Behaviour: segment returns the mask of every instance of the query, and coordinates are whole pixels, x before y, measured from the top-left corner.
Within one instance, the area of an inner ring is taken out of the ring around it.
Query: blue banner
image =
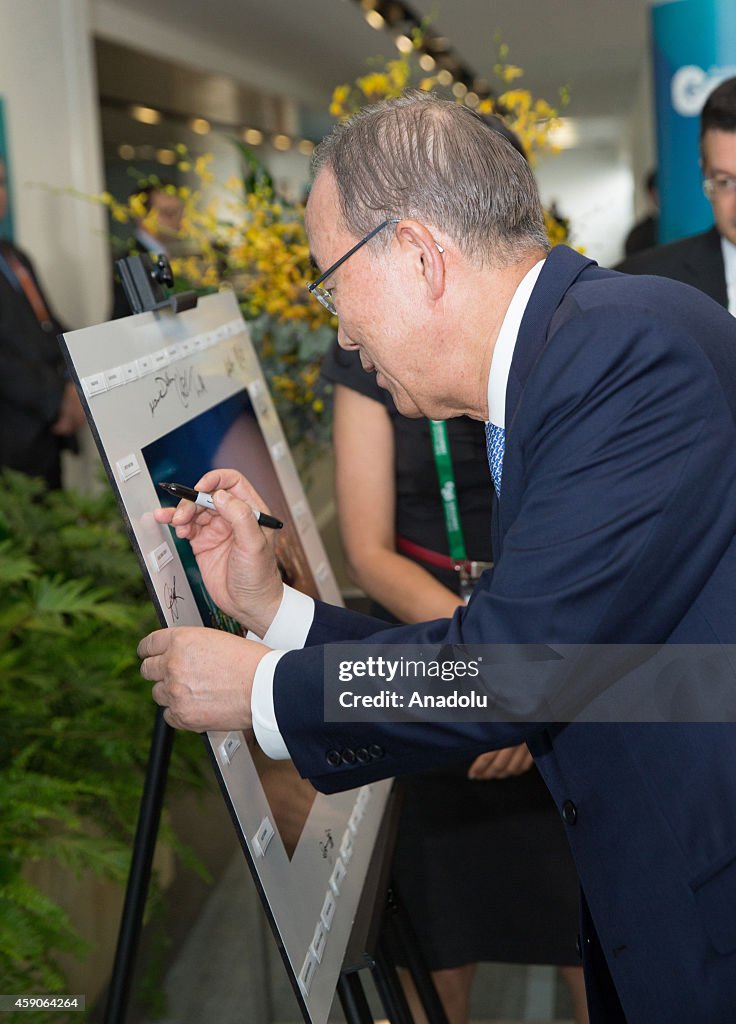
[[[736,76],[736,2],[732,0],[671,0],[652,7],[652,37],[656,114],[660,213],[659,242],[666,242],[707,229],[712,223],[711,208],[702,192],[702,177],[699,162],[699,116],[704,102],[710,92],[725,78]]]
[[[10,168],[7,150],[4,123],[4,101],[0,97],[0,160],[4,162],[6,183],[7,189],[7,207],[3,216],[0,209],[0,238],[13,239],[12,208],[10,182]]]

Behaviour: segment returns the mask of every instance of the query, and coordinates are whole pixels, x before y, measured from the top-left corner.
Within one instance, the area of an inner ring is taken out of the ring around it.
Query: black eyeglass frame
[[[391,218],[383,221],[361,239],[348,251],[315,280],[306,284],[308,291],[316,297],[331,313],[336,314],[334,305],[327,289],[317,290],[323,282],[329,278],[342,264],[386,226],[399,223],[401,219]],[[326,305],[328,300],[331,305]]]

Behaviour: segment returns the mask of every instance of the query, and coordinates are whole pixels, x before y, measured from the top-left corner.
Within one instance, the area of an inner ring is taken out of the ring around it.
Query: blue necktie
[[[489,466],[496,493],[500,498],[505,439],[505,429],[489,422],[485,422],[487,453]]]

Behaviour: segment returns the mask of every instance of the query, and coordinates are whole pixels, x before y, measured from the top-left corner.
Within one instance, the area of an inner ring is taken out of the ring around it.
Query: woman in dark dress
[[[409,915],[451,1024],[464,1024],[468,1020],[470,987],[478,961],[559,965],[570,988],[578,1024],[587,1021],[582,973],[576,953],[578,882],[556,808],[524,745],[483,755],[470,764],[406,778],[393,870],[394,883]],[[378,605],[373,610],[395,621],[416,622],[452,615],[461,600],[458,574],[452,565],[428,420],[400,417],[391,399],[362,368],[356,354],[334,347],[325,361],[322,374],[335,384],[334,433],[338,511],[345,550],[352,577]],[[462,530],[469,559],[491,561],[490,525],[493,490],[487,463],[483,423],[463,418],[446,422]],[[424,1020],[412,993],[416,1021]]]

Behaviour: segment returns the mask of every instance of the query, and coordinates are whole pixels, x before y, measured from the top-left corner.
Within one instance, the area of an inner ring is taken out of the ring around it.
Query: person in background
[[[736,315],[736,76],[720,83],[708,96],[702,110],[700,120],[700,156],[703,175],[703,188],[712,208],[715,225],[704,232],[638,253],[619,264],[615,269],[632,274],[651,274],[671,278],[698,288]]]
[[[139,206],[139,215],[133,220],[134,230],[125,255],[162,254],[170,258],[172,242],[178,238],[181,227],[184,205],[173,184],[163,181],[136,188],[131,195],[131,201]],[[116,272],[114,279],[112,320],[131,314],[130,307]]]
[[[0,239],[0,467],[13,469],[44,479],[49,488],[62,487],[61,452],[66,448],[76,451],[76,434],[86,420],[74,385],[66,376],[65,363],[57,336],[66,329],[53,311],[28,256],[7,239]],[[8,200],[5,164],[0,159],[0,220],[6,214]]]
[[[587,1022],[583,974],[576,951],[579,906],[577,877],[559,816],[527,749],[524,744],[405,779],[392,880],[411,921],[450,1024],[465,1024],[469,1018],[471,987],[478,961],[559,965],[571,995],[576,1023]],[[336,343],[325,359],[322,374],[335,385],[333,430],[339,525],[352,579],[374,600],[373,614],[410,624],[453,614],[469,595],[481,572],[492,564],[490,523],[493,491],[486,478],[486,440],[483,424],[463,416],[440,423],[400,416],[389,394],[364,372],[356,353],[346,353]],[[483,118],[525,157],[521,143],[499,117]],[[409,977],[402,977],[417,1024],[424,1019]],[[454,528],[448,533],[445,518],[454,514]],[[452,807],[452,829],[448,831],[447,808]],[[454,493],[447,499],[448,482]]]
[[[658,240],[659,202],[656,170],[650,170],[647,175],[644,182],[644,186],[649,208],[649,212],[631,228],[624,242],[624,252],[627,257],[656,245]]]

